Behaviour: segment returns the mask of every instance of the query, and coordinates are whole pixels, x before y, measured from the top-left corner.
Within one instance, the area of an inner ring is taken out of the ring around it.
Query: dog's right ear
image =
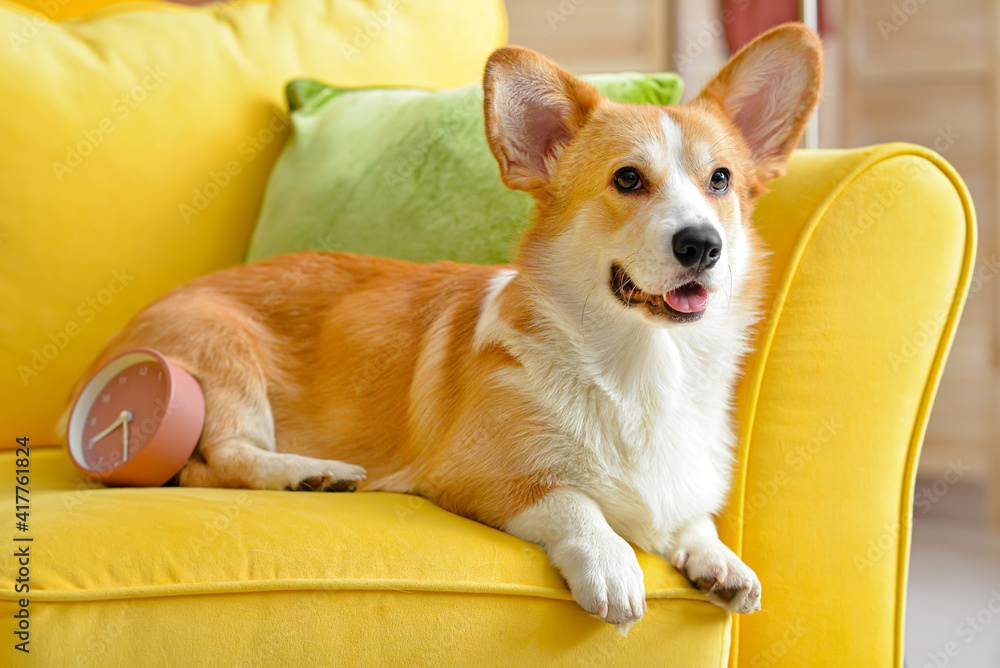
[[[760,35],[738,52],[689,105],[710,105],[722,111],[742,134],[758,167],[758,173],[762,181],[783,175],[790,155],[804,133],[807,124],[819,101],[822,80],[823,50],[819,37],[803,24],[792,22],[775,27]]]
[[[562,151],[584,123],[601,97],[594,88],[574,77],[540,55],[522,47],[503,47],[493,52],[487,62],[484,77],[484,101],[487,138],[492,152],[499,164],[502,180],[508,187],[537,194],[548,184]]]

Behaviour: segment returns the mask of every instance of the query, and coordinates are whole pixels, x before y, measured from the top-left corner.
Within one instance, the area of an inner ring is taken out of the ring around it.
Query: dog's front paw
[[[290,488],[293,491],[313,491],[336,492],[354,492],[364,477],[363,468],[361,473],[348,474],[349,477],[327,473],[306,477]]]
[[[731,612],[742,614],[750,614],[761,609],[760,604],[762,588],[756,574],[734,554],[730,552],[708,548],[691,552],[679,551],[675,558],[675,566],[682,572],[713,602]]]
[[[284,456],[297,458],[288,462],[289,468],[286,474],[288,480],[287,489],[299,491],[353,492],[365,478],[366,474],[365,469],[359,466],[331,460],[321,460],[289,455]]]
[[[626,541],[616,535],[602,540],[572,540],[558,547],[552,557],[560,568],[570,587],[574,599],[588,612],[609,623],[616,624],[624,632],[646,612],[645,590],[642,572],[633,549]]]

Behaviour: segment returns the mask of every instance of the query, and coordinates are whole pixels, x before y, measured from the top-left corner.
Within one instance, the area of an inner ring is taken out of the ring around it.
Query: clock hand
[[[124,421],[122,422],[123,436],[123,463],[128,461],[128,425],[134,415],[128,411],[123,411],[120,417]]]
[[[103,438],[117,428],[121,422],[122,419],[120,415],[119,417],[100,433],[89,439],[89,444],[92,445],[97,441]]]
[[[126,414],[128,415],[128,419],[131,419],[131,413],[123,410],[119,417],[100,433],[89,439],[89,444],[92,445],[99,440],[105,437],[120,425],[126,418]]]

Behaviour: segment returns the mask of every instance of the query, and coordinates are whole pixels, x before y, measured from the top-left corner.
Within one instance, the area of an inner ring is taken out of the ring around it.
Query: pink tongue
[[[692,313],[701,311],[708,307],[709,297],[704,288],[699,287],[695,290],[686,288],[682,291],[676,290],[670,291],[666,296],[666,301],[669,306],[675,310],[682,313]]]

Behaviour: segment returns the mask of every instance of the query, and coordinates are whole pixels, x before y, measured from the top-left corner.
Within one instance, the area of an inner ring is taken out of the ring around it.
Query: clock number
[[[101,398],[103,403],[107,403],[110,401],[111,395],[108,393],[104,393]]]
[[[123,375],[119,377],[119,385],[125,385],[128,377]]]
[[[96,416],[92,416],[90,420],[90,425],[92,426],[96,425],[96,420],[97,422]]]
[[[143,366],[139,368],[139,375],[142,377],[146,376],[148,371],[148,367],[144,366]]]
[[[161,370],[157,375],[157,379],[162,379],[163,374]]]

